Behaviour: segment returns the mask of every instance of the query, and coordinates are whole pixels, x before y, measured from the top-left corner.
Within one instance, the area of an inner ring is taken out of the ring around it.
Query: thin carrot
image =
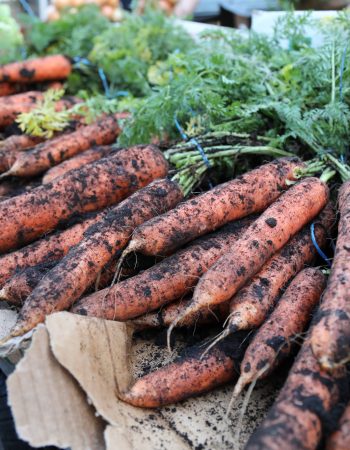
[[[214,388],[232,381],[237,377],[237,373],[236,366],[244,350],[244,334],[237,334],[222,342],[210,351],[205,358],[201,359],[202,345],[195,346],[186,350],[185,353],[172,363],[137,380],[127,391],[120,393],[119,397],[124,401],[134,406],[146,408],[155,408],[178,402],[214,389]]]
[[[0,150],[0,173],[4,173],[4,172],[8,171],[15,162],[19,152],[15,151],[12,151]]]
[[[19,85],[9,83],[7,82],[0,82],[0,97],[7,96],[17,93],[19,91],[18,86]]]
[[[23,61],[11,63],[0,67],[0,82],[23,83],[30,83],[54,80],[61,80],[67,78],[71,72],[72,68],[72,65],[69,59],[62,55],[52,55],[43,57],[30,59]]]
[[[120,131],[117,118],[113,116],[107,116],[90,125],[80,127],[74,132],[62,135],[46,142],[39,144],[30,151],[18,153],[15,162],[5,175],[7,176],[32,177],[38,175],[43,172],[69,158],[74,156],[95,145],[100,145],[113,143],[116,139]]]
[[[136,190],[148,184],[154,179],[167,175],[168,166],[161,152],[154,146],[146,146],[121,150],[111,157],[102,159],[70,172],[51,183],[36,188],[26,193],[0,203],[0,253],[22,246],[52,230],[62,221],[67,220],[72,216],[86,212],[99,210],[109,205],[117,203]]]
[[[46,172],[42,180],[43,184],[46,184],[61,176],[70,171],[81,167],[89,163],[97,160],[107,156],[113,151],[113,147],[109,146],[101,146],[97,147],[94,147],[89,150],[87,150],[82,153],[75,156],[64,161],[58,165],[53,167]]]
[[[0,151],[4,151],[8,152],[24,150],[34,146],[41,142],[42,142],[42,138],[32,136],[24,134],[19,135],[13,135],[2,141],[0,141]]]
[[[339,193],[338,201],[340,216],[335,254],[327,287],[322,300],[321,306],[317,314],[316,320],[316,324],[312,331],[311,342],[313,352],[322,367],[327,370],[332,370],[347,363],[350,359],[350,307],[349,303],[350,289],[350,280],[349,276],[350,266],[350,247],[349,243],[350,235],[350,182],[346,182],[341,187]]]
[[[44,276],[53,268],[57,261],[50,261],[20,270],[17,270],[13,276],[5,283],[0,291],[0,299],[5,301],[12,305],[18,306],[22,306],[25,300],[31,293]]]
[[[341,418],[338,426],[336,431],[331,434],[327,441],[326,450],[349,450],[350,446],[350,402],[345,409]]]
[[[80,314],[108,319],[124,321],[144,314],[181,297],[190,291],[196,284],[200,276],[220,257],[224,254],[253,220],[246,219],[241,221],[231,223],[212,235],[206,236],[195,242],[190,246],[135,276],[115,285],[111,288],[100,291],[82,299],[74,305],[73,312]]]
[[[267,376],[275,369],[282,359],[289,355],[292,348],[293,339],[304,331],[311,318],[311,313],[318,302],[326,284],[326,278],[320,270],[312,268],[308,268],[301,271],[292,281],[268,319],[257,332],[248,347],[241,364],[241,375],[234,389],[233,400],[240,394],[245,386]]]
[[[321,439],[323,427],[331,416],[332,410],[344,394],[347,385],[345,370],[341,369],[331,375],[321,370],[312,352],[309,338],[304,343],[300,352],[290,372],[286,383],[264,421],[251,437],[244,450],[316,450]]]
[[[239,240],[232,246],[230,251],[218,260],[201,278],[195,289],[192,301],[184,315],[179,317],[168,330],[169,336],[176,323],[202,309],[210,308],[228,300],[242,288],[245,283],[256,274],[269,259],[286,244],[291,237],[295,234],[307,223],[314,218],[327,203],[329,192],[327,186],[317,178],[306,178],[293,186],[287,191],[268,208],[261,215],[247,230]]]
[[[137,228],[129,245],[129,252],[136,251],[149,255],[167,255],[177,248],[201,235],[205,234],[214,230],[229,222],[263,210],[270,204],[276,200],[287,186],[289,180],[295,179],[295,170],[303,166],[297,158],[282,158],[271,163],[266,164],[222,185],[218,185],[213,189],[197,197],[183,203],[173,210]]]
[[[44,278],[28,298],[20,313],[17,323],[11,333],[12,336],[23,334],[45,320],[45,316],[53,312],[69,308],[96,279],[99,273],[118,251],[125,247],[129,240],[135,226],[175,206],[183,197],[181,190],[177,183],[166,179],[155,181],[148,186],[138,191],[110,211],[105,219],[94,225],[87,230],[83,240],[68,253]]]

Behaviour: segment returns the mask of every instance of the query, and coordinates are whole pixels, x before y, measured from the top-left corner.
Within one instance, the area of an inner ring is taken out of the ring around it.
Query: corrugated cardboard
[[[234,442],[235,425],[242,402],[238,402],[229,420],[224,419],[232,391],[232,386],[221,388],[198,398],[190,399],[183,403],[155,410],[146,410],[132,407],[118,400],[117,392],[132,382],[133,375],[141,375],[145,368],[153,370],[172,359],[166,349],[157,347],[151,342],[138,340],[131,345],[132,331],[125,324],[78,316],[68,313],[56,313],[47,319],[46,328],[40,327],[34,335],[32,344],[10,378],[8,384],[10,402],[20,436],[35,446],[53,444],[62,448],[103,450],[105,445],[107,450],[156,450],[160,449],[185,450],[198,448],[220,450],[236,448],[241,449],[247,438],[262,419],[275,394],[275,389],[268,385],[260,385],[253,394],[247,414],[243,422],[243,431],[239,443]],[[94,409],[109,425],[104,427],[102,420],[94,414]],[[104,430],[105,444],[101,440]],[[278,384],[275,377],[273,383]]]

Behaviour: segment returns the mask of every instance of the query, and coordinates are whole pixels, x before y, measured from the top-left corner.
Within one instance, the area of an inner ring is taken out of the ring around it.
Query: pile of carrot
[[[243,415],[252,390],[261,379],[268,377],[301,347],[283,388],[265,420],[247,443],[247,449],[315,450],[326,437],[328,450],[350,448],[347,364],[350,360],[350,243],[350,182],[340,186],[337,206],[339,221],[335,252],[331,270],[325,270],[319,252],[331,253],[330,242],[335,233],[337,217],[327,184],[315,177],[299,177],[305,165],[297,158],[283,158],[265,163],[233,179],[185,199],[181,186],[170,177],[169,165],[162,151],[152,144],[120,149],[115,143],[120,132],[119,115],[104,115],[90,125],[81,124],[48,140],[19,134],[8,136],[0,145],[0,299],[19,310],[18,319],[6,340],[29,333],[51,313],[64,310],[74,313],[109,320],[127,321],[137,331],[152,328],[167,328],[167,342],[170,350],[174,328],[204,326],[220,331],[170,364],[139,379],[120,395],[122,400],[138,407],[156,408],[201,394],[226,383],[234,383],[229,409],[248,386],[243,409],[234,431],[239,436]],[[66,79],[71,70],[71,62],[62,55],[47,58],[16,63],[0,68],[0,92],[14,93],[19,85],[22,92],[0,98],[0,127],[11,126],[19,112],[30,110],[43,95],[40,91],[24,91],[32,83]],[[148,260],[148,267],[141,271],[139,262]]]

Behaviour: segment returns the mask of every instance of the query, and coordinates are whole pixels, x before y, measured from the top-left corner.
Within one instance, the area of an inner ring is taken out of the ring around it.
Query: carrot
[[[97,214],[93,212],[87,216],[83,216],[82,220],[70,227],[64,230],[60,230],[28,245],[16,251],[7,254],[0,257],[0,287],[15,274],[16,271],[25,269],[31,266],[35,266],[47,262],[60,260],[66,255],[71,248],[82,240],[85,231],[93,224],[104,218],[107,214],[107,210]]]
[[[226,183],[217,186],[213,189],[197,197],[183,203],[173,210],[162,216],[158,217],[136,229],[129,247],[129,252],[136,251],[149,255],[167,255],[177,248],[201,235],[205,234],[214,230],[229,222],[263,210],[270,204],[275,201],[286,187],[289,180],[293,180],[295,170],[301,167],[302,163],[296,158],[283,158],[262,166]]]
[[[19,315],[17,323],[11,333],[12,336],[23,334],[45,320],[45,316],[53,312],[69,308],[96,279],[99,273],[115,254],[127,244],[134,228],[141,223],[162,212],[175,206],[183,197],[182,193],[178,184],[170,180],[164,179],[155,181],[148,186],[138,191],[109,212],[106,218],[88,229],[85,234],[84,239],[67,254],[44,278],[28,298]]]
[[[99,147],[94,147],[81,153],[74,157],[70,158],[56,166],[53,167],[47,171],[42,180],[43,184],[46,184],[74,169],[79,168],[83,166],[88,163],[92,162],[107,156],[114,150],[111,146],[101,146]]]
[[[117,119],[113,116],[107,116],[90,125],[82,127],[71,133],[65,134],[43,143],[39,144],[30,151],[24,152],[18,154],[15,162],[5,176],[33,177],[43,172],[69,158],[95,145],[109,144],[114,142],[120,131]]]
[[[323,428],[331,416],[332,410],[342,397],[347,384],[345,370],[341,369],[330,375],[321,369],[312,353],[309,338],[304,343],[301,350],[277,399],[262,424],[251,437],[244,450],[316,450],[320,441]]]
[[[326,450],[349,450],[350,446],[350,402],[345,409],[339,423],[337,430],[331,434],[327,441]]]
[[[247,219],[237,222],[232,222],[218,232],[200,239],[192,245],[135,276],[115,285],[111,288],[103,290],[82,299],[74,305],[73,312],[80,314],[114,320],[124,321],[144,314],[181,297],[190,291],[196,284],[200,276],[221,256],[225,253],[252,221]]]
[[[14,275],[5,283],[0,291],[0,300],[4,300],[10,304],[21,307],[24,301],[31,293],[44,276],[53,268],[57,261],[50,261],[31,267],[16,271]]]
[[[62,55],[53,55],[44,57],[29,59],[24,61],[7,64],[0,67],[0,82],[23,83],[32,83],[36,82],[61,80],[67,78],[70,74],[72,69],[72,65],[69,59]]]
[[[318,302],[326,284],[326,278],[320,270],[312,268],[306,268],[300,272],[292,281],[268,319],[257,332],[246,350],[241,366],[241,375],[235,387],[233,395],[233,399],[237,397],[242,391],[245,386],[260,379],[269,375],[285,357],[289,355],[292,348],[293,340],[298,335],[303,332],[310,320],[312,311]]]
[[[1,82],[0,85],[0,97],[7,96],[17,93],[19,90],[18,85],[9,83],[7,82]]]
[[[219,344],[208,353],[205,358],[201,359],[202,349],[203,344],[187,349],[184,354],[172,363],[165,366],[137,380],[127,391],[120,393],[119,398],[124,401],[134,406],[146,408],[155,408],[178,402],[203,393],[212,390],[217,387],[232,381],[237,377],[236,365],[244,350],[244,334],[237,334],[224,341]]]
[[[338,200],[340,216],[335,254],[327,287],[319,311],[317,312],[316,325],[313,329],[311,340],[312,349],[317,359],[323,368],[327,370],[332,370],[337,367],[346,364],[350,359],[350,307],[349,303],[350,289],[350,279],[348,274],[350,270],[350,248],[349,244],[350,234],[350,182],[346,182],[340,188]]]
[[[19,135],[13,135],[2,141],[0,141],[0,151],[4,151],[8,152],[25,150],[26,149],[35,146],[43,140],[42,138],[32,136],[24,134]]]
[[[0,150],[0,173],[4,173],[4,172],[8,171],[15,162],[19,152],[15,151],[11,151],[9,152],[5,150]]]
[[[36,188],[26,193],[0,203],[0,253],[22,246],[52,230],[62,221],[67,220],[72,216],[86,212],[98,210],[118,202],[136,190],[148,184],[154,179],[167,175],[168,166],[161,152],[154,146],[146,146],[121,150],[111,157],[102,159],[70,172],[51,183]]]
[[[216,305],[229,300],[251,277],[255,275],[270,258],[287,243],[287,241],[307,223],[314,218],[327,203],[329,192],[327,186],[317,178],[306,178],[293,186],[269,207],[261,215],[246,231],[240,239],[232,246],[230,251],[220,258],[201,278],[195,289],[192,301],[184,315],[178,317],[168,330],[169,336],[176,323],[186,318],[187,314],[192,314],[204,308],[211,308]]]

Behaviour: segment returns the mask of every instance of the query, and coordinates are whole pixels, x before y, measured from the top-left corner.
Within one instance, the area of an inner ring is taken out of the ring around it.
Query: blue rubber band
[[[322,250],[319,246],[316,239],[315,234],[315,223],[312,223],[310,227],[310,230],[312,242],[316,249],[319,255],[322,257],[329,267],[333,266],[332,265],[331,261],[329,259]]]
[[[340,99],[342,102],[343,98],[343,76],[345,68],[346,52],[347,54],[348,43],[347,43],[344,49],[342,56],[340,71],[340,83],[339,87],[340,95]]]
[[[88,59],[83,57],[78,56],[73,58],[73,62],[76,64],[81,64],[89,66],[93,65],[92,64]]]
[[[26,0],[19,0],[21,5],[24,10],[31,18],[36,19],[37,17],[34,12],[30,5],[29,4]]]
[[[107,78],[105,74],[103,69],[102,68],[98,68],[98,73],[102,83],[103,87],[105,91],[105,94],[107,98],[110,98],[110,92],[108,83]]]
[[[174,119],[176,127],[180,134],[183,139],[183,140],[188,141],[188,137],[183,129],[179,123],[176,117],[174,118],[176,119]]]

